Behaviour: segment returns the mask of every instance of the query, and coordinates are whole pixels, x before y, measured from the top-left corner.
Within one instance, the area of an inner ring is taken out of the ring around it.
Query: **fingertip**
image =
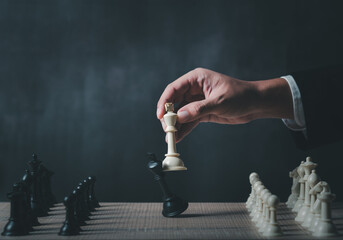
[[[158,107],[156,113],[157,118],[160,119],[161,119],[161,109],[162,108]]]

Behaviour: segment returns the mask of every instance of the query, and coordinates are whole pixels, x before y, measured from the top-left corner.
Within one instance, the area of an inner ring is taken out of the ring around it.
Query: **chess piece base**
[[[178,159],[179,154],[165,154],[166,158],[164,159],[162,163],[162,167],[163,171],[178,171],[187,170],[187,169],[184,165],[183,161],[179,158]]]
[[[320,221],[317,226],[313,234],[313,236],[318,237],[331,237],[336,236],[338,235],[337,230],[335,226],[332,222],[331,220],[320,220]]]
[[[268,225],[263,233],[263,236],[269,237],[273,237],[282,236],[283,234],[281,229],[279,225],[275,224],[271,224],[273,225]]]
[[[305,219],[305,218],[310,210],[310,207],[308,205],[304,204],[303,205],[300,209],[298,213],[296,219],[295,217],[295,221],[300,222],[302,223]]]
[[[69,236],[78,235],[80,234],[79,227],[76,225],[70,225],[65,223],[62,227],[59,233],[58,234],[58,235],[63,236]]]
[[[3,236],[19,236],[28,235],[29,233],[27,229],[24,224],[23,224],[10,220],[6,225],[3,232],[0,234]]]
[[[176,196],[173,196],[173,197],[165,199],[164,203],[163,204],[163,208],[162,215],[165,217],[175,217],[179,215],[183,212],[188,208],[188,202],[187,202]]]

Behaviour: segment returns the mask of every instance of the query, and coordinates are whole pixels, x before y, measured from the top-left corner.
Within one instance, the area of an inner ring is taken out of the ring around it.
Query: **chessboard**
[[[53,239],[71,239],[75,240],[88,239],[96,240],[109,239],[272,239],[263,237],[258,231],[251,219],[244,203],[190,203],[188,208],[183,214],[173,218],[166,218],[161,215],[162,207],[162,203],[147,203],[103,202],[92,214],[86,225],[81,227],[80,235],[67,237],[57,235],[65,219],[65,207],[61,203],[56,205],[50,209],[48,216],[38,218],[42,225],[34,227],[34,230],[29,235],[18,237],[6,237],[2,236],[1,239],[33,239],[37,240],[42,239],[48,240]],[[294,219],[296,215],[282,202],[278,209],[277,218],[284,234],[285,235],[273,239],[315,239],[314,237],[298,223]],[[343,239],[343,203],[333,203],[332,212],[333,221],[339,232],[339,236],[329,239]],[[10,203],[3,201],[0,205],[0,229],[3,229],[8,220],[10,213]]]

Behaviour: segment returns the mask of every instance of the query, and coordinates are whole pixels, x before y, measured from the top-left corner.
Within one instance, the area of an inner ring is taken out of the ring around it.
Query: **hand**
[[[212,122],[224,124],[239,124],[246,123],[259,118],[288,118],[293,119],[293,108],[291,92],[287,82],[282,78],[260,81],[245,81],[233,78],[207,69],[198,68],[189,72],[168,85],[159,99],[157,106],[157,118],[161,120],[163,130],[166,127],[163,120],[164,111],[164,104],[168,102],[179,103],[178,118],[176,140],[179,141],[185,137],[195,127],[201,122]]]

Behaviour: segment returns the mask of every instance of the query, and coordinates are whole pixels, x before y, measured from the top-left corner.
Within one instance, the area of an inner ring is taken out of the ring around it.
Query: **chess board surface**
[[[35,227],[35,231],[31,232],[30,235],[19,237],[0,237],[2,239],[75,239],[73,240],[86,239],[98,240],[107,239],[266,239],[257,232],[256,227],[251,221],[244,203],[190,203],[188,210],[177,218],[166,218],[161,215],[162,203],[132,203],[116,202],[114,203],[101,203],[101,208],[94,212],[87,226],[83,226],[81,234],[77,236],[66,237],[58,236],[57,234],[65,218],[65,211],[62,204],[57,204],[48,215],[50,216],[38,218],[42,226]],[[280,204],[278,215],[278,220],[285,235],[276,239],[315,239],[307,231],[294,221],[295,215],[284,204]],[[335,203],[333,207],[333,220],[340,233],[338,237],[329,239],[343,239],[343,203]],[[0,204],[0,227],[2,231],[9,217],[10,203],[4,202]]]

